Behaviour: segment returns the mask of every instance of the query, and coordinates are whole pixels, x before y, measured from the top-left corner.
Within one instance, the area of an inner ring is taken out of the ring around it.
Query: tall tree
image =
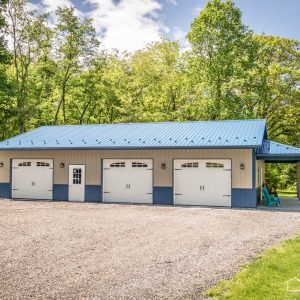
[[[263,118],[268,120],[269,135],[274,139],[292,143],[296,146],[300,146],[300,133],[299,129],[300,119],[300,59],[299,42],[291,39],[270,36],[258,35],[253,37],[254,41],[258,46],[256,54],[255,65],[251,72],[247,73],[243,76],[245,84],[242,89],[247,110],[252,112],[254,118]]]
[[[32,108],[29,98],[29,81],[31,68],[38,59],[41,48],[41,42],[45,39],[45,35],[47,31],[47,15],[40,15],[36,16],[34,11],[29,11],[27,6],[28,4],[26,0],[10,0],[8,4],[8,13],[10,20],[9,32],[12,39],[13,57],[13,62],[15,74],[16,98],[16,106],[18,130],[20,134],[26,131],[26,123],[32,112],[31,108]]]
[[[202,102],[201,104],[206,110],[209,119],[229,118],[227,106],[232,104],[236,99],[234,80],[240,76],[249,66],[249,62],[248,47],[251,42],[251,37],[252,33],[243,23],[241,17],[241,11],[234,4],[232,0],[220,1],[222,0],[213,0],[208,2],[206,6],[192,23],[191,30],[187,36],[192,46],[193,51],[193,55],[191,59],[191,73],[193,84],[198,91],[198,96]]]
[[[11,119],[13,116],[13,104],[11,100],[14,94],[13,87],[8,77],[7,70],[11,62],[11,56],[7,48],[5,37],[7,30],[6,15],[8,0],[0,0],[0,139],[7,137],[12,133],[11,127],[12,127]]]
[[[8,2],[8,0],[0,0],[0,63],[8,63],[10,59],[10,55],[6,44],[5,38],[4,38],[6,30],[6,14]]]
[[[99,43],[95,35],[95,29],[92,27],[90,19],[81,20],[75,13],[74,7],[66,7],[62,8],[58,8],[57,13],[58,20],[56,26],[57,41],[56,48],[56,53],[58,69],[57,83],[59,87],[59,98],[54,119],[54,124],[57,124],[59,120],[59,115],[62,107],[63,121],[66,124],[66,97],[68,90],[68,85],[72,77],[82,69],[87,68],[92,59],[96,56]]]

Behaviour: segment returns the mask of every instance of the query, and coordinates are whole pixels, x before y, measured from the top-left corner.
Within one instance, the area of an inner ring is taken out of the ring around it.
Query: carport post
[[[297,192],[298,200],[300,200],[300,160],[297,164]]]

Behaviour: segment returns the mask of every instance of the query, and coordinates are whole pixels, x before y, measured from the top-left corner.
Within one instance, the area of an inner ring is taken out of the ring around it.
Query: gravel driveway
[[[300,231],[300,213],[267,211],[170,207],[164,207],[52,202],[32,202],[0,200],[0,299],[24,299],[28,298],[41,299],[136,299],[179,299],[193,297],[200,298],[202,290],[222,279],[231,275],[238,270],[240,265],[268,246],[292,236]]]

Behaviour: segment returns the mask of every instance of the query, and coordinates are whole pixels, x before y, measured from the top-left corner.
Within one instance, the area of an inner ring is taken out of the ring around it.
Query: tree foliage
[[[236,119],[247,118],[263,118],[268,120],[268,131],[270,138],[300,147],[300,54],[298,41],[286,38],[254,34],[242,21],[241,11],[235,6],[232,0],[211,0],[195,19],[187,36],[192,50],[182,52],[178,43],[164,38],[133,53],[100,50],[92,20],[77,16],[73,7],[60,7],[55,13],[55,24],[49,25],[49,16],[35,11],[30,11],[27,0],[0,0],[0,124],[1,140],[45,124],[73,124],[130,122]],[[277,169],[276,173],[295,174],[288,169],[284,171]],[[8,49],[7,40],[11,45]],[[288,175],[290,181],[292,175]]]

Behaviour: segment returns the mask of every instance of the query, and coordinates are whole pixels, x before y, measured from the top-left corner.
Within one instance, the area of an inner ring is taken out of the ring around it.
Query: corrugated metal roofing
[[[226,121],[174,122],[139,123],[121,124],[78,125],[44,126],[23,134],[11,138],[0,143],[0,150],[27,149],[114,149],[165,148],[242,148],[240,147],[253,148],[260,147],[265,136],[266,120],[229,120]]]
[[[259,148],[257,153],[258,155],[269,156],[277,156],[275,155],[282,156],[300,156],[300,148],[295,147],[283,144],[268,140],[263,140],[263,143],[261,148]]]

